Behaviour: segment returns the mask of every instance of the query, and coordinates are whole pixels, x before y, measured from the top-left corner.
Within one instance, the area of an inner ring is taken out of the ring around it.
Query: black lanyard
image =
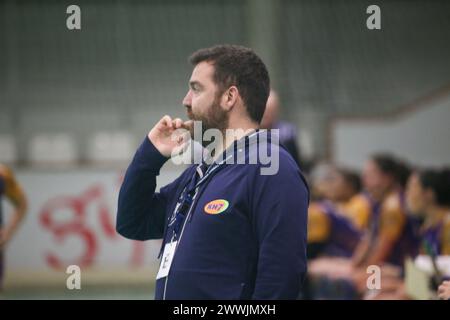
[[[180,235],[181,230],[185,220],[190,211],[199,187],[209,179],[215,171],[219,169],[225,162],[228,158],[219,163],[215,163],[208,168],[203,176],[197,181],[198,172],[196,171],[190,180],[182,193],[181,201],[176,210],[175,216],[169,222],[168,228],[173,225],[173,239],[177,240]]]
[[[200,186],[206,182],[209,178],[231,158],[235,155],[233,154],[230,155],[218,163],[214,162],[206,171],[204,175],[197,181],[198,171],[199,167],[197,167],[193,175],[184,188],[179,199],[177,206],[172,214],[165,231],[163,235],[163,241],[158,258],[161,256],[165,245],[166,231],[173,226],[173,232],[171,241],[180,239],[184,223],[191,210]],[[258,134],[258,129],[257,131],[248,136],[245,137],[246,142],[251,137]],[[234,148],[238,142],[237,140],[233,145]]]
[[[183,225],[188,214],[189,214],[197,193],[199,189],[198,188],[208,180],[230,157],[227,157],[226,159],[218,163],[214,163],[208,168],[203,176],[198,181],[197,176],[199,173],[196,171],[200,168],[197,167],[193,175],[184,188],[181,194],[181,196],[175,209],[173,214],[172,214],[167,226],[166,231],[173,226],[173,232],[172,237],[169,241],[178,240],[181,235]],[[163,241],[160,252],[158,258],[162,255],[165,243],[166,233],[163,236]]]

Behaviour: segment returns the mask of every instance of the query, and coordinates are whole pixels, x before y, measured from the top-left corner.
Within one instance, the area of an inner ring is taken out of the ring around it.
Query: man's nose
[[[189,90],[184,98],[182,102],[184,106],[189,106],[190,108],[191,104],[191,90]]]

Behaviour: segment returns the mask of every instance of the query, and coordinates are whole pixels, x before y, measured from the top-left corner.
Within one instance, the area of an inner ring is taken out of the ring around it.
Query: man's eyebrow
[[[195,85],[196,85],[200,87],[202,87],[202,85],[197,81],[189,81],[189,84],[192,89]]]

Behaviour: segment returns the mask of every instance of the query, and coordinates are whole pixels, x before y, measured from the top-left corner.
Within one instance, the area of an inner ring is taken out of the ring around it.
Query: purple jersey
[[[331,227],[328,243],[324,250],[325,255],[351,257],[354,250],[361,239],[362,233],[352,224],[350,220],[337,211],[336,206],[327,201],[323,201],[320,205],[331,221],[332,229]]]

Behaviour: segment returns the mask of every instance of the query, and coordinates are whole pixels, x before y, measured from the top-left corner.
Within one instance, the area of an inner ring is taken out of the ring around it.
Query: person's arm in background
[[[348,203],[343,207],[342,212],[353,224],[356,228],[362,232],[366,232],[369,226],[369,222],[371,215],[371,208],[369,203],[365,199],[365,195],[359,194],[352,197]]]
[[[368,232],[367,234],[365,234],[356,247],[351,260],[352,260],[352,266],[354,267],[358,267],[362,265],[366,259],[369,253],[371,240],[371,236]]]
[[[252,217],[256,236],[259,244],[259,254],[253,299],[297,299],[307,268],[306,250],[307,242],[307,213],[309,201],[309,191],[296,165],[291,158],[281,156],[278,174],[267,176],[263,176],[258,173],[251,185],[253,192]]]
[[[367,202],[362,194],[358,194],[352,198],[346,206],[344,210],[345,214],[352,222],[355,227],[363,233],[362,237],[355,249],[352,258],[352,266],[357,267],[362,264],[370,250],[371,239],[372,235],[370,233],[368,229],[369,225],[369,221],[371,214],[370,206]]]
[[[4,166],[0,165],[0,174],[3,178],[5,183],[5,195],[12,205],[14,209],[13,210],[11,218],[9,220],[8,224],[0,228],[0,250],[4,248],[10,239],[12,238],[25,215],[27,210],[27,202],[26,197],[21,187],[15,178],[11,170]]]
[[[450,300],[450,281],[445,281],[439,286],[438,291],[438,297],[443,300]]]
[[[330,221],[327,215],[320,209],[319,205],[315,203],[311,203],[308,210],[308,218],[307,251],[308,260],[318,257],[326,244],[328,239],[331,232],[331,226]]]
[[[402,236],[406,222],[406,217],[399,207],[388,207],[381,212],[380,230],[372,249],[365,262],[365,266],[372,265],[381,265],[387,260],[399,238]]]
[[[149,133],[137,151],[126,173],[119,193],[116,229],[118,233],[127,238],[135,240],[140,240],[159,239],[163,237],[166,211],[169,197],[175,192],[179,179],[161,189],[159,193],[155,193],[156,185],[156,179],[163,164],[168,160],[171,155],[173,150],[183,144],[183,141],[175,141],[173,138],[174,131],[183,127],[183,121],[179,119],[172,120],[168,115],[161,119]]]
[[[402,281],[400,276],[401,272],[399,268],[395,266],[385,264],[391,253],[396,243],[401,236],[407,219],[396,201],[392,201],[388,200],[386,205],[384,205],[380,214],[380,223],[379,230],[377,235],[367,235],[357,248],[359,250],[353,257],[353,264],[354,268],[351,273],[352,280],[359,292],[362,293],[367,289],[367,267],[373,265],[382,267],[383,282],[384,280],[387,286],[383,286],[383,292],[392,292],[401,288]]]
[[[405,213],[403,213],[397,198],[391,196],[383,206],[380,215],[380,223],[379,230],[377,235],[369,234],[366,235],[356,249],[352,259],[355,267],[363,267],[370,265],[380,265],[384,263],[392,251],[397,241],[401,237],[406,221]]]

